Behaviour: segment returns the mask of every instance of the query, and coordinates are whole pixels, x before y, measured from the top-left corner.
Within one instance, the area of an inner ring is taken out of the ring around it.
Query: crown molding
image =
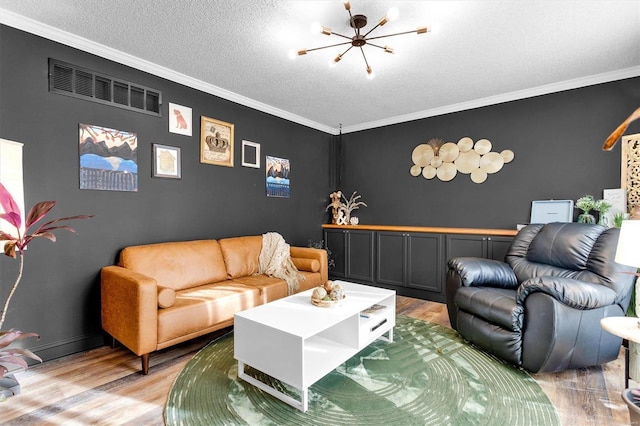
[[[550,84],[469,101],[403,115],[391,117],[380,120],[343,127],[342,133],[350,133],[431,117],[493,105],[518,100],[574,89],[640,76],[640,66],[584,77]]]
[[[331,134],[338,134],[337,129],[255,100],[191,77],[159,65],[84,38],[0,8],[0,23],[90,53],[134,68],[207,93],[295,123]]]
[[[39,22],[0,8],[0,24],[16,28],[51,40],[137,69],[204,92],[298,124],[334,135],[360,131],[462,111],[568,90],[634,77],[640,76],[640,66],[613,71],[502,94],[445,106],[358,124],[339,128],[326,125],[241,95],[120,51]]]

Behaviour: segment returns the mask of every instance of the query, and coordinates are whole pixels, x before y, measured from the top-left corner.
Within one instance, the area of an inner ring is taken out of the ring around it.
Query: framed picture
[[[169,146],[157,144],[153,144],[153,170],[152,177],[164,178],[181,179],[181,149],[178,147]]]
[[[290,198],[290,163],[288,159],[279,158],[270,156],[266,156],[266,193],[267,197]]]
[[[201,163],[233,167],[234,139],[234,125],[230,123],[225,122],[203,116],[201,116],[201,134],[200,149],[201,153],[200,158]]]
[[[242,166],[256,168],[260,168],[260,144],[244,140],[242,142]]]
[[[80,180],[80,189],[97,190],[126,191],[137,192],[138,188],[137,139],[137,134],[130,132],[80,123],[79,128]]]
[[[169,132],[188,136],[192,136],[192,109],[188,107],[179,105],[177,104],[169,103],[169,111],[168,115],[169,127]]]

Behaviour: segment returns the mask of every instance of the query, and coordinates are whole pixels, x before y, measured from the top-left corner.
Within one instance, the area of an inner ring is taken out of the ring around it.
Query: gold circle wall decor
[[[435,177],[437,169],[434,167],[430,165],[428,165],[422,170],[422,174],[425,179],[431,179]]]
[[[459,173],[470,175],[471,181],[478,184],[486,181],[489,174],[496,173],[502,169],[504,165],[513,161],[515,154],[510,150],[504,150],[500,152],[492,152],[492,143],[487,139],[481,139],[475,142],[469,137],[463,137],[457,142],[445,142],[440,139],[431,139],[426,143],[417,145],[413,150],[412,155],[413,164],[410,170],[410,174],[415,177],[422,175],[426,179],[432,179],[437,176],[442,181],[451,181]]]
[[[479,168],[480,164],[480,155],[473,150],[469,150],[469,151],[461,153],[454,163],[456,166],[459,172],[466,174],[470,173],[475,169]]]

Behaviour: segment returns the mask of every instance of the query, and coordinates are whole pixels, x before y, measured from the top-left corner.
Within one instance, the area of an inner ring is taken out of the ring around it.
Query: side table
[[[619,317],[609,317],[601,319],[600,323],[602,328],[608,332],[624,339],[625,355],[625,388],[629,388],[629,354],[628,341],[640,343],[640,327],[639,323],[640,319],[636,317],[630,317],[623,316]]]

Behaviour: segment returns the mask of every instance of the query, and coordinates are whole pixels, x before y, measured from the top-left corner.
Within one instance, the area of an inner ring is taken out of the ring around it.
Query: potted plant
[[[93,217],[92,215],[80,215],[55,219],[40,225],[35,230],[30,232],[29,228],[41,221],[52,209],[56,205],[56,201],[44,201],[35,204],[28,213],[23,227],[20,208],[4,185],[0,182],[0,205],[4,211],[0,216],[0,220],[4,220],[15,229],[15,234],[0,230],[0,240],[5,241],[4,248],[4,255],[13,258],[19,257],[19,272],[0,313],[0,378],[4,378],[10,368],[16,366],[27,369],[27,362],[22,358],[25,357],[42,362],[40,358],[27,349],[16,348],[11,346],[15,341],[30,337],[40,337],[34,333],[25,333],[15,330],[2,330],[3,325],[10,302],[21,280],[24,266],[24,255],[27,247],[33,239],[43,237],[55,243],[56,238],[53,232],[60,229],[66,230],[75,233],[74,229],[66,225],[59,225],[60,222]],[[0,400],[4,399],[7,386],[0,383]]]
[[[585,195],[577,200],[575,206],[577,209],[582,210],[583,213],[578,216],[578,223],[596,224],[595,217],[589,212],[595,209],[596,205],[596,201],[592,195]]]

